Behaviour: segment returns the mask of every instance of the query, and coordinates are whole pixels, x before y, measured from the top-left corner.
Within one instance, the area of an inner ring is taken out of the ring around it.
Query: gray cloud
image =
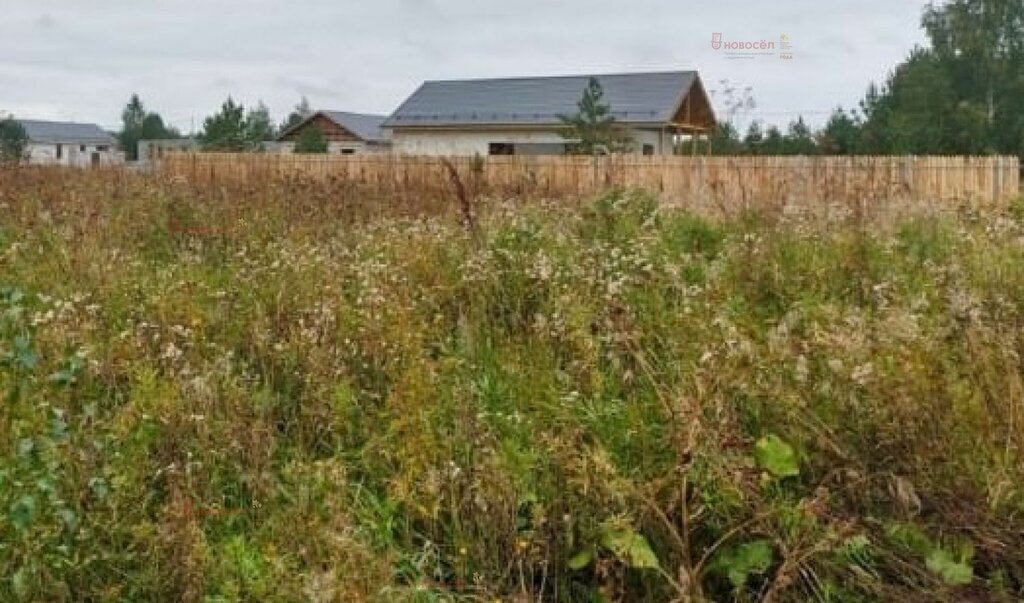
[[[47,14],[43,14],[34,19],[32,23],[34,27],[41,29],[50,29],[54,28],[57,24],[56,19],[51,16]]]
[[[0,41],[0,108],[23,116],[88,120],[114,127],[127,96],[138,91],[148,106],[186,130],[217,108],[228,94],[250,105],[262,99],[279,119],[305,94],[318,107],[388,113],[424,79],[686,68],[698,68],[712,89],[721,78],[753,87],[759,107],[753,116],[784,125],[803,110],[811,122],[820,122],[834,105],[854,106],[870,81],[882,79],[923,37],[918,24],[924,0],[775,0],[719,0],[710,6],[676,0],[507,0],[501,3],[466,0],[377,0],[368,4],[336,0],[250,0],[147,2],[132,0],[47,0],[44,5],[9,1],[4,8],[5,32]],[[730,61],[710,47],[711,32],[721,32],[729,39],[776,39],[784,32],[793,40],[794,60]]]

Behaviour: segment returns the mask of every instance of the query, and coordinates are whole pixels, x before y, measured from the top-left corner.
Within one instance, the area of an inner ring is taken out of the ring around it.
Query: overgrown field
[[[482,200],[476,229],[466,227],[449,201],[381,200],[342,184],[283,181],[267,187],[196,188],[158,176],[25,170],[0,174],[0,601],[1012,601],[1024,598],[1024,223],[1014,211],[877,220],[857,210],[825,221],[763,211],[710,220],[667,208],[642,193],[612,192],[583,204]]]

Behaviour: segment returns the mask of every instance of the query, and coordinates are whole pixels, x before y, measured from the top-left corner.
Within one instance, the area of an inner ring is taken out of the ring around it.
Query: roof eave
[[[477,129],[481,128],[510,129],[524,128],[533,129],[542,129],[563,128],[568,127],[562,122],[522,122],[478,121],[476,122],[448,122],[420,123],[384,124],[382,128],[390,130],[421,129]],[[613,123],[619,127],[636,128],[655,128],[672,127],[676,125],[668,121],[657,120],[653,121],[617,121]]]
[[[79,145],[112,145],[116,142],[112,139],[38,139],[28,138],[28,144],[56,144]]]
[[[319,110],[312,113],[295,124],[287,128],[283,131],[279,133],[276,142],[285,142],[285,137],[291,134],[295,131],[306,125],[319,115],[326,117],[332,121],[336,121],[334,119],[329,117],[324,111]]]

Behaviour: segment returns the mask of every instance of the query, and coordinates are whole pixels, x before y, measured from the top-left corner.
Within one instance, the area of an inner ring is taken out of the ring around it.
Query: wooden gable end
[[[333,120],[322,114],[316,114],[305,122],[296,127],[284,135],[281,140],[285,142],[296,142],[311,128],[319,128],[325,139],[331,142],[358,142],[362,140],[359,137]]]
[[[694,82],[672,120],[672,124],[685,132],[710,132],[716,127],[716,121],[710,100],[699,78]]]

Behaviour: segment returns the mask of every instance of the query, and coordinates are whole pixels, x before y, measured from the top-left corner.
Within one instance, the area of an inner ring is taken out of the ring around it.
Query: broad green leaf
[[[736,589],[742,588],[746,583],[750,575],[763,573],[770,568],[774,560],[774,551],[770,542],[766,540],[758,540],[733,547],[722,551],[717,555],[711,566],[712,570],[724,574]]]
[[[660,567],[657,558],[646,539],[641,535],[629,529],[612,527],[608,527],[602,536],[601,545],[610,551],[621,561],[630,567],[639,569]]]
[[[799,465],[795,451],[791,446],[773,433],[761,439],[756,443],[754,453],[756,461],[761,468],[778,478],[799,476]]]
[[[969,559],[956,560],[950,552],[940,548],[934,548],[926,559],[926,565],[928,569],[942,577],[943,581],[951,585],[963,585],[970,584],[973,579],[973,571]]]
[[[593,562],[595,554],[594,550],[591,546],[580,551],[569,560],[567,564],[570,569],[576,571],[580,570],[588,566]]]

